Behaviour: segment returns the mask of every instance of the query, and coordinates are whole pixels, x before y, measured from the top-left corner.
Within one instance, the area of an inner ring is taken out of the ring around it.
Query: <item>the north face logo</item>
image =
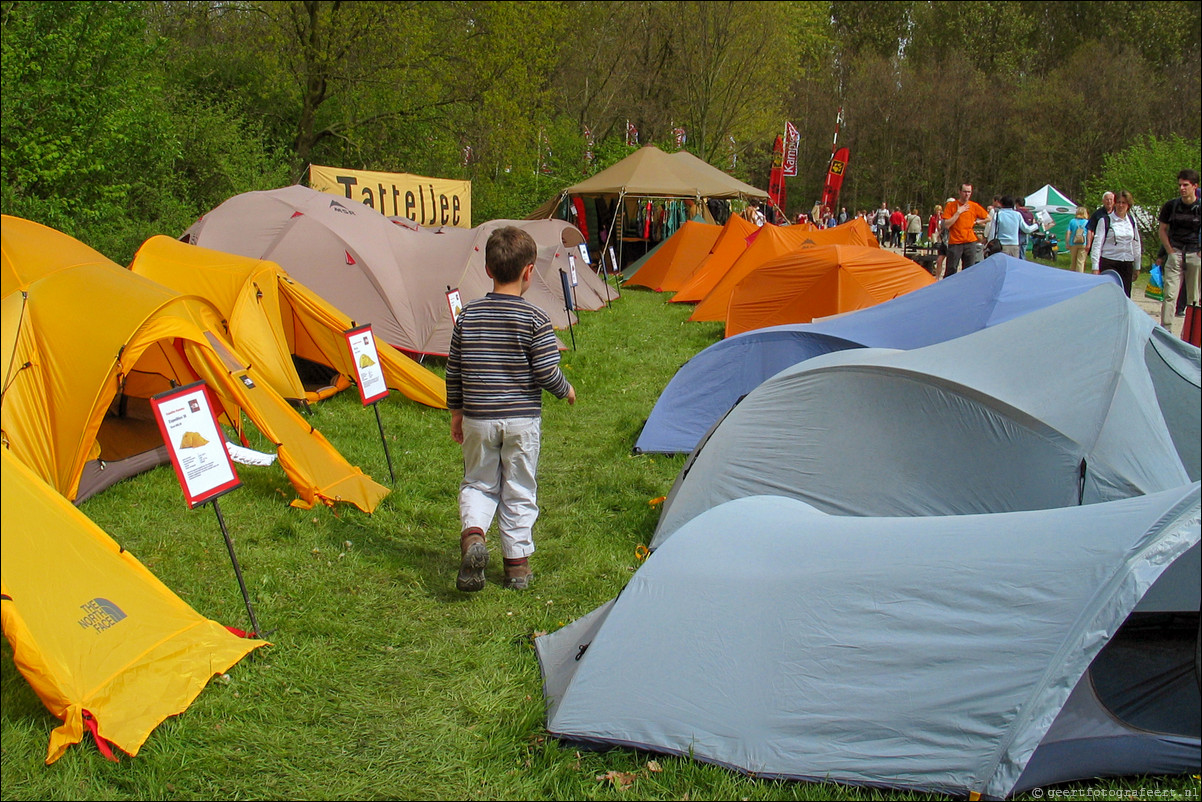
[[[98,597],[80,606],[85,614],[78,622],[81,627],[94,629],[98,632],[104,632],[128,616],[117,605],[106,599]]]
[[[335,211],[354,216],[355,212],[344,206],[336,200],[330,200],[330,208]]]

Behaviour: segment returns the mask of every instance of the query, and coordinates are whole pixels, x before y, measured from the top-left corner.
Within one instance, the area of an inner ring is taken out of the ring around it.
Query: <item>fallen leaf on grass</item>
[[[650,760],[647,764],[647,769],[654,773],[658,773],[663,771],[662,766],[658,762],[654,760]]]
[[[598,775],[595,779],[600,782],[610,781],[614,787],[620,790],[627,790],[634,782],[637,778],[637,773],[625,772],[620,772],[611,770],[602,775]]]

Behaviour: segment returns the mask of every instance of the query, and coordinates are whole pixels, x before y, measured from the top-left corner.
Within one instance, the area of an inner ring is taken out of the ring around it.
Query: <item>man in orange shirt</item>
[[[987,220],[990,214],[981,206],[970,199],[974,188],[971,184],[965,183],[961,185],[956,202],[947,204],[944,209],[942,225],[948,232],[947,258],[945,264],[945,276],[951,276],[961,267],[968,268],[981,260],[981,247],[973,227],[977,220]]]

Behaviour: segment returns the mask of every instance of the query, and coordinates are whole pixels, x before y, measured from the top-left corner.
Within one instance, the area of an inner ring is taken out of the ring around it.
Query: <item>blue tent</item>
[[[940,282],[873,307],[815,323],[778,326],[743,333],[710,346],[685,364],[667,385],[648,418],[634,448],[636,453],[689,453],[738,400],[768,378],[790,366],[821,354],[857,347],[870,347],[909,350],[951,340],[1007,321],[1082,293],[1102,283],[1116,281],[1118,276],[1079,274],[997,254]]]

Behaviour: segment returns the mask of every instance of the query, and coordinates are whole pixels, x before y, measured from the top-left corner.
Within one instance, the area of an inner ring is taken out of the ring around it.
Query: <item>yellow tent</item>
[[[132,260],[130,270],[176,291],[206,298],[225,316],[233,345],[251,362],[278,393],[288,399],[311,402],[319,400],[349,386],[355,374],[343,333],[354,326],[350,318],[291,277],[277,264],[191,245],[161,235],[147,240]],[[384,342],[376,342],[387,384],[416,402],[437,408],[446,408],[445,381]],[[314,391],[305,388],[293,362],[293,355],[329,368],[336,374],[330,387]]]
[[[147,457],[148,449],[163,448],[148,400],[154,394],[201,379],[214,391],[225,423],[241,433],[243,412],[276,447],[280,464],[300,495],[292,505],[307,508],[318,502],[347,501],[370,513],[389,491],[352,466],[278,394],[226,341],[221,315],[204,299],[181,295],[126,270],[97,254],[90,261],[73,259],[82,252],[70,237],[45,227],[5,215],[0,231],[4,261],[3,335],[0,345],[5,389],[0,413],[5,443],[17,457],[69,500],[78,501],[132,472],[166,460],[166,455]],[[64,265],[58,255],[70,254],[72,263]]]
[[[204,618],[176,596],[132,556],[6,450],[1,448],[3,500],[0,575],[3,597],[0,613],[4,633],[13,648],[14,662],[51,713],[64,722],[51,735],[46,762],[51,763],[84,737],[84,728],[127,753],[135,756],[152,730],[167,717],[184,712],[213,675],[224,672],[265,641],[240,638],[215,621]],[[47,585],[50,571],[59,580]]]

